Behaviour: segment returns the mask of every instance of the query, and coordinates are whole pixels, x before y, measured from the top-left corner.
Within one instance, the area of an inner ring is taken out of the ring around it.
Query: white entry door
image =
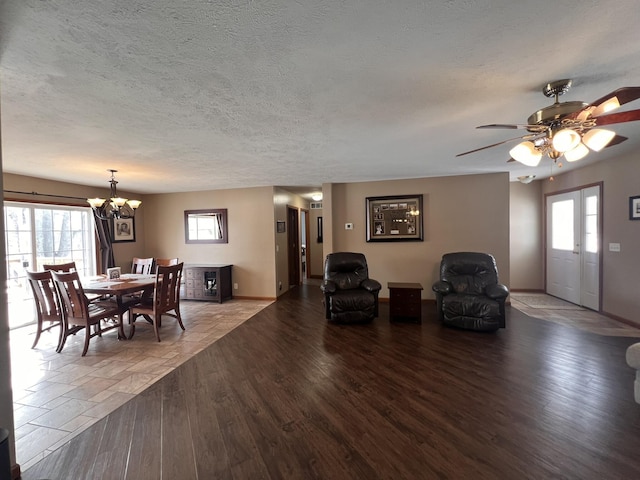
[[[546,267],[547,281],[547,293],[576,304],[599,311],[599,267],[600,263],[599,242],[600,186],[595,186],[547,197],[547,263]]]

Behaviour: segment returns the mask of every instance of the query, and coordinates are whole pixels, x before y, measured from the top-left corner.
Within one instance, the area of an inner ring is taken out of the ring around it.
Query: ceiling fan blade
[[[611,99],[617,97],[619,105],[623,105],[632,101],[636,100],[640,98],[640,87],[623,87],[616,90],[593,102],[590,106],[597,107]]]
[[[627,137],[619,135],[615,135],[615,137],[607,144],[605,148],[620,144],[621,143],[629,139]]]
[[[622,123],[640,120],[640,109],[627,111],[605,114],[595,117],[596,122],[597,126],[609,125],[612,124]]]
[[[456,155],[456,157],[458,157],[477,152],[486,149],[501,145],[512,141],[518,140],[522,140],[524,138],[521,136],[519,136],[496,143],[482,147],[469,151],[461,153]]]

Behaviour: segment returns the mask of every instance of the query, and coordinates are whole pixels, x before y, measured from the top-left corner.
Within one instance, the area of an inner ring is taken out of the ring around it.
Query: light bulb
[[[612,131],[603,129],[592,129],[585,133],[582,140],[584,144],[592,150],[598,152],[604,148],[612,141],[616,134]]]
[[[589,153],[589,149],[583,144],[579,143],[575,148],[564,153],[564,155],[567,161],[571,162],[579,160],[585,157]]]
[[[511,156],[514,160],[518,161],[526,166],[533,167],[537,166],[540,162],[542,155],[536,148],[534,144],[530,141],[526,141],[517,145],[513,148],[509,152]]]
[[[567,128],[560,130],[553,135],[552,144],[555,150],[563,153],[571,150],[575,148],[580,142],[580,135],[576,131],[571,129]]]

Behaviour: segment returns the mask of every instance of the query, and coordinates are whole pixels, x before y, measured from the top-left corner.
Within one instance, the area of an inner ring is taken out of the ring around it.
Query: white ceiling
[[[416,1],[388,0],[269,0],[0,0],[0,89],[3,171],[108,187],[108,168],[117,169],[121,189],[144,193],[201,190],[271,185],[311,187],[327,182],[346,182],[509,171],[512,177],[532,173],[545,178],[552,170],[548,159],[536,170],[506,161],[513,142],[456,159],[455,154],[511,138],[525,131],[475,130],[476,125],[491,123],[524,123],[531,113],[553,102],[540,93],[547,81],[573,78],[573,89],[560,100],[592,101],[617,88],[640,85],[640,8],[636,0],[503,0]],[[588,156],[580,165],[639,150],[640,121],[615,126],[615,131],[631,140]]]

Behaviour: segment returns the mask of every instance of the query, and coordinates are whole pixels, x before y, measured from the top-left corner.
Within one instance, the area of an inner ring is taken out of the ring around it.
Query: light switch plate
[[[621,251],[621,247],[620,243],[609,243],[609,251],[614,252],[619,252]]]

